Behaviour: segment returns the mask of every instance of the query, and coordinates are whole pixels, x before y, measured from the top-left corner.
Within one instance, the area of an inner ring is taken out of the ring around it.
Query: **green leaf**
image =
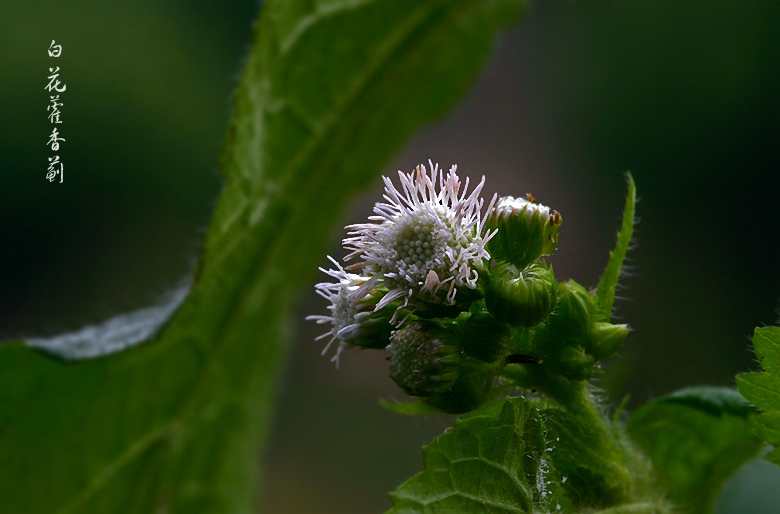
[[[595,300],[598,308],[598,314],[597,321],[608,322],[611,318],[616,288],[633,233],[635,221],[636,187],[630,171],[627,175],[628,183],[628,191],[624,208],[621,228],[617,235],[617,242],[615,248],[610,254],[610,258],[597,288]]]
[[[737,376],[737,386],[742,395],[760,409],[761,413],[753,417],[752,424],[756,432],[769,444],[776,449],[767,455],[766,459],[780,466],[780,327],[763,327],[755,329],[752,342],[759,361],[765,372],[753,372]]]
[[[325,249],[331,227],[351,193],[368,184],[413,130],[441,115],[470,84],[489,51],[496,32],[515,19],[525,6],[521,0],[335,0],[318,2],[271,0],[264,3],[252,50],[238,88],[220,165],[225,182],[188,297],[170,320],[144,324],[149,333],[130,331],[136,347],[107,357],[66,362],[18,342],[0,346],[0,503],[4,512],[39,514],[251,513],[255,512],[256,454],[267,433],[280,365],[285,352],[281,336],[293,292],[311,276]],[[111,352],[98,337],[97,355]]]
[[[755,329],[752,342],[761,367],[769,374],[776,377],[780,375],[780,327],[761,327]]]
[[[540,413],[531,402],[523,398],[507,398],[499,415],[479,415],[457,420],[453,428],[423,448],[424,470],[411,478],[390,495],[394,506],[389,512],[393,514],[446,512],[469,513],[509,513],[548,512],[548,506],[554,499],[552,488],[557,482],[551,475],[544,457],[545,451],[544,427]]]
[[[699,387],[684,390],[647,403],[637,410],[630,418],[627,426],[629,435],[651,460],[655,474],[661,486],[667,490],[671,500],[684,512],[699,513],[712,511],[715,498],[726,480],[750,459],[756,456],[762,447],[762,442],[751,432],[748,420],[753,409],[736,391],[728,388]]]

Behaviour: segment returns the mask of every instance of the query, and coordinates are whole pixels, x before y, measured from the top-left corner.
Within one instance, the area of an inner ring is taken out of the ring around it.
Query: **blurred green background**
[[[431,159],[476,179],[486,174],[485,195],[531,193],[564,215],[559,249],[551,259],[559,279],[573,278],[586,285],[595,285],[614,241],[625,192],[624,171],[633,171],[640,197],[636,244],[616,314],[635,329],[599,384],[614,400],[630,393],[632,406],[689,384],[733,385],[733,374],[757,368],[748,338],[755,326],[777,322],[780,277],[780,1],[557,1],[534,3],[529,16],[505,35],[475,88],[444,120],[416,135],[385,170],[386,175]],[[231,104],[230,98],[250,43],[251,25],[260,7],[252,2],[7,2],[0,6],[0,132],[0,337],[52,335],[151,303],[190,272],[220,187],[216,163]],[[290,325],[291,346],[270,447],[260,457],[266,462],[261,512],[378,512],[390,507],[385,494],[421,468],[420,448],[451,422],[449,418],[402,418],[378,407],[378,398],[403,400],[403,394],[390,382],[382,352],[348,352],[337,369],[319,355],[318,326],[302,321],[306,314],[324,312],[325,303],[309,288],[302,292]],[[780,478],[775,468],[759,463],[728,485],[721,512],[773,512]],[[45,181],[49,135],[47,78],[49,66],[58,66],[67,89],[61,96],[64,184]],[[382,191],[378,182],[343,215],[344,224],[364,219]],[[332,254],[340,258],[343,229],[334,226]],[[61,58],[49,58],[46,52],[52,39],[64,47]],[[311,283],[325,279],[312,269]]]

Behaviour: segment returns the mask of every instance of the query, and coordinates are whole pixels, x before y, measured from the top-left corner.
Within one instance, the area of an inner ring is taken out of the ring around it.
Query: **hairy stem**
[[[548,425],[555,435],[553,461],[562,476],[568,477],[565,487],[575,503],[586,505],[598,505],[602,508],[625,507],[631,504],[640,506],[648,499],[652,504],[656,494],[650,490],[646,460],[630,443],[622,430],[614,426],[600,406],[591,389],[589,382],[584,380],[570,380],[560,375],[551,373],[544,365],[524,365],[510,364],[504,368],[502,375],[522,387],[539,392],[554,402],[555,407],[546,410]],[[593,491],[583,496],[582,490]]]

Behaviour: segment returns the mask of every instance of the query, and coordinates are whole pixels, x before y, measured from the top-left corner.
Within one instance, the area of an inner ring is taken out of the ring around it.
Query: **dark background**
[[[599,384],[615,401],[630,393],[630,407],[681,387],[702,384],[733,385],[735,373],[758,368],[747,339],[755,326],[777,322],[780,281],[780,2],[742,1],[539,1],[525,20],[500,39],[496,53],[474,90],[445,119],[415,136],[384,172],[407,171],[430,158],[476,179],[486,174],[485,196],[531,193],[564,216],[559,249],[551,259],[559,279],[572,278],[588,286],[596,284],[614,241],[625,193],[625,170],[633,171],[641,200],[635,247],[616,313],[635,329]],[[186,275],[195,261],[220,185],[216,163],[231,104],[230,96],[247,52],[257,5],[251,2],[27,2],[0,6],[0,85],[0,337],[54,335],[152,302]],[[263,512],[375,512],[390,506],[385,494],[421,467],[420,448],[451,422],[446,418],[403,418],[380,409],[378,399],[404,399],[388,377],[382,352],[348,352],[337,370],[319,354],[318,326],[302,321],[306,314],[325,312],[325,304],[309,289],[303,291],[291,324],[292,343],[275,428],[266,458]],[[49,135],[47,78],[49,66],[58,66],[67,90],[61,94],[60,157],[65,166],[65,183],[45,181]],[[722,511],[757,512],[780,481],[758,469],[732,483]],[[344,224],[364,219],[381,192],[379,181],[343,215]],[[342,228],[334,226],[332,255],[341,257]],[[49,58],[46,52],[52,39],[64,47],[60,59]],[[325,278],[312,269],[312,284]]]

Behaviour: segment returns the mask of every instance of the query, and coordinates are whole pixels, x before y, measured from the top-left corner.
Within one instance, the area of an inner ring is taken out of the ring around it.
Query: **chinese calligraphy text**
[[[46,178],[49,182],[53,182],[59,174],[59,182],[63,184],[64,178],[64,165],[60,160],[59,154],[48,158],[48,166]],[[62,124],[60,107],[64,106],[60,99],[60,94],[54,94],[50,96],[50,101],[47,109],[49,122],[52,124]],[[60,67],[49,67],[48,84],[43,88],[52,93],[62,93],[66,90],[67,86],[59,80]],[[65,139],[60,137],[55,125],[46,144],[50,146],[52,151],[57,152],[60,148],[60,141],[65,141]],[[62,45],[56,45],[52,39],[48,52],[49,57],[55,58],[60,57],[62,50]]]

